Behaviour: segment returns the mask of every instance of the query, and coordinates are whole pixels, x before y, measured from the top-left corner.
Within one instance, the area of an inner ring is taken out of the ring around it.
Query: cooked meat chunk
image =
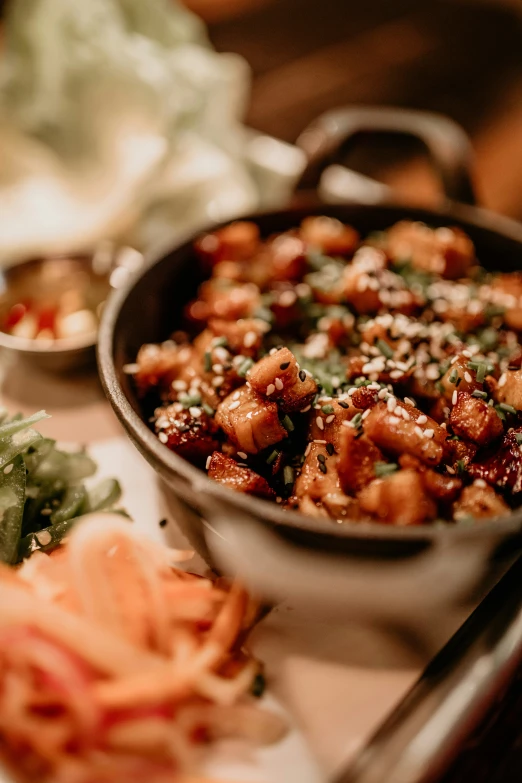
[[[217,423],[198,405],[185,410],[178,402],[156,410],[155,429],[161,442],[181,456],[199,465],[203,464],[208,456],[219,447]]]
[[[309,217],[304,219],[301,224],[300,235],[307,245],[317,248],[329,255],[341,255],[345,256],[352,255],[359,243],[359,235],[351,226],[344,224],[340,221],[329,217],[319,216],[321,217]]]
[[[522,429],[509,431],[504,437],[503,441],[493,454],[480,461],[471,463],[467,469],[471,476],[478,479],[484,479],[487,483],[502,489],[510,490],[513,495],[518,495],[522,490],[522,462],[521,457]]]
[[[375,480],[362,489],[358,496],[361,509],[375,517],[380,521],[389,524],[404,526],[420,524],[436,516],[436,506],[426,495],[421,477],[415,470],[401,470],[385,478]]]
[[[499,403],[504,403],[512,406],[518,411],[522,411],[522,369],[520,370],[507,370],[499,379],[496,389],[496,398]]]
[[[150,388],[158,387],[165,389],[169,387],[174,379],[176,379],[183,368],[192,359],[193,349],[189,344],[178,345],[171,341],[159,345],[149,344],[143,345],[138,353],[137,360],[138,369],[134,376],[136,384],[141,391],[145,391]]]
[[[455,392],[468,392],[470,395],[473,391],[482,389],[482,385],[476,381],[476,372],[470,365],[471,359],[459,353],[451,362],[449,367],[440,382],[444,391],[444,396],[448,401],[452,401]]]
[[[233,459],[215,450],[211,457],[208,469],[208,476],[214,479],[236,491],[261,497],[268,498],[274,497],[275,493],[264,478],[249,468],[241,466]]]
[[[251,454],[255,454],[267,447],[278,442],[287,437],[287,432],[279,421],[277,405],[273,402],[261,397],[252,389],[245,385],[221,401],[218,407],[215,419],[217,424],[222,428],[228,438],[241,450]]]
[[[361,434],[351,427],[342,427],[339,450],[338,471],[341,487],[348,494],[355,494],[376,478],[375,469],[375,463],[385,461],[382,452],[366,436]]]
[[[438,502],[447,503],[454,501],[461,491],[463,484],[462,480],[456,477],[439,473],[433,469],[427,468],[422,474],[422,481],[425,489],[429,496]]]
[[[309,374],[299,368],[296,358],[288,348],[282,348],[277,351],[269,354],[254,365],[247,374],[247,379],[254,391],[261,396],[277,403],[284,412],[288,413],[306,408],[310,403],[317,391],[317,384]]]
[[[454,471],[458,470],[459,465],[466,468],[475,457],[478,451],[478,447],[476,444],[451,437],[444,442],[444,460],[447,464],[448,468]]]
[[[464,232],[457,228],[443,228],[433,229],[420,222],[401,221],[388,230],[386,246],[390,258],[397,263],[410,262],[413,267],[427,272],[434,273],[453,280],[464,277],[475,262],[475,250],[472,242]]]
[[[340,446],[345,428],[344,422],[352,420],[356,414],[360,412],[353,404],[350,398],[339,400],[330,399],[326,400],[320,398],[316,406],[310,412],[310,426],[308,435],[310,440],[325,440],[333,445],[337,451]]]
[[[260,241],[259,229],[257,225],[251,222],[243,221],[237,221],[213,232],[205,234],[198,239],[195,244],[195,250],[204,261],[212,266],[223,260],[236,261],[248,260],[257,252]]]
[[[213,337],[226,337],[227,347],[233,354],[238,354],[248,357],[257,357],[262,341],[263,336],[267,329],[267,323],[260,319],[239,319],[235,321],[230,321],[222,319],[210,319],[208,325]]]
[[[345,518],[356,519],[359,513],[358,504],[346,495],[341,488],[337,471],[338,458],[336,454],[330,455],[324,444],[316,444],[312,443],[294,488],[295,498],[301,511],[315,515],[322,515],[325,511],[327,516],[331,516],[338,519]]]
[[[492,487],[479,480],[464,488],[460,497],[454,506],[454,517],[456,521],[462,520],[470,517],[474,519],[486,519],[503,515],[509,513],[509,508],[502,498],[496,493]]]
[[[494,408],[490,407],[483,399],[476,398],[465,392],[458,392],[456,403],[451,410],[450,421],[453,431],[465,440],[469,440],[481,446],[488,445],[502,436],[503,432],[502,422]]]
[[[277,236],[270,242],[267,249],[268,253],[269,268],[272,278],[277,281],[284,281],[299,280],[305,273],[308,267],[308,263],[306,257],[306,245],[302,238],[298,237],[295,233],[288,232]]]
[[[187,314],[190,320],[201,323],[208,321],[211,317],[235,321],[241,318],[250,318],[260,306],[261,300],[258,287],[252,283],[234,284],[227,280],[219,279],[213,279],[201,285],[198,299],[189,305]]]
[[[445,431],[432,419],[422,414],[418,409],[398,403],[391,409],[385,402],[379,402],[370,412],[364,423],[364,429],[367,436],[383,451],[395,455],[399,455],[405,452],[415,456],[427,465],[436,465],[441,461],[443,454],[442,444],[446,437]]]

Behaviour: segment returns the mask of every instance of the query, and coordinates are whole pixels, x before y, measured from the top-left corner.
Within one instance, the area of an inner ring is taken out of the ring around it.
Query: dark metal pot
[[[270,601],[288,597],[312,610],[341,612],[356,620],[415,624],[429,617],[432,625],[473,606],[518,554],[521,538],[522,511],[504,519],[468,528],[459,526],[398,528],[379,524],[339,524],[280,509],[276,504],[236,493],[207,478],[205,474],[162,445],[144,421],[131,378],[122,371],[125,364],[134,361],[141,344],[165,340],[178,325],[183,307],[195,294],[202,277],[190,240],[150,263],[125,286],[114,293],[106,306],[100,330],[98,354],[100,374],[107,396],[133,442],[190,512],[185,521],[190,539],[207,558],[209,554],[222,570],[238,573]],[[445,201],[439,210],[425,210],[390,202],[328,205],[301,195],[290,209],[245,218],[257,222],[263,235],[288,230],[309,214],[327,214],[355,226],[362,234],[386,228],[401,219],[419,220],[435,226],[459,225],[475,242],[479,259],[486,267],[510,271],[522,267],[522,225],[470,205],[473,196],[468,171],[470,148],[466,135],[451,121],[435,115],[387,109],[345,109],[322,116],[304,133],[300,140],[310,160],[301,185],[315,188],[322,172],[356,134],[368,132],[407,133],[423,140],[443,184]],[[362,199],[381,197],[381,186],[363,181]]]

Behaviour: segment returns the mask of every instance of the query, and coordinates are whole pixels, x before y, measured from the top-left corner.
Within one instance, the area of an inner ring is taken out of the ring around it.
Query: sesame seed
[[[269,384],[266,389],[266,395],[269,396],[274,393],[275,389],[275,385],[273,384]]]
[[[390,373],[390,377],[395,380],[399,378],[403,375],[403,371],[399,370],[395,369],[397,370],[392,370]]]
[[[233,400],[238,400],[240,397],[240,392],[239,390],[235,392],[234,393],[232,397]]]
[[[397,416],[393,415],[392,415],[388,420],[390,424],[395,425],[400,423],[400,419]]]
[[[285,362],[279,365],[281,370],[285,370],[290,366],[290,362]]]
[[[320,430],[324,430],[324,423],[323,419],[319,416],[317,417],[316,418],[316,423],[318,427]]]
[[[466,371],[464,375],[464,378],[467,383],[471,383],[472,381],[472,377],[470,373]]]
[[[295,302],[297,298],[296,293],[290,290],[286,290],[279,297],[278,304],[283,307],[288,307],[292,306]]]
[[[13,464],[11,463],[5,467],[3,471],[5,475],[8,475],[13,469]]]
[[[416,425],[414,429],[415,434],[419,437],[423,437],[423,432],[421,428],[417,425]]]
[[[454,475],[455,473],[455,469],[454,469],[450,466],[446,466],[446,468],[447,472],[451,475]]]
[[[224,381],[224,377],[222,376],[216,376],[212,381],[212,386],[217,388],[218,387],[222,385]]]
[[[462,353],[463,356],[467,358],[471,358],[472,357],[472,353],[468,350],[463,350]]]
[[[269,355],[275,355],[273,354],[277,353],[278,349],[274,347],[275,348],[273,348],[269,351]]]
[[[207,458],[206,463],[206,470],[208,470],[210,466],[211,460],[211,456],[210,454]]]
[[[187,383],[184,381],[180,380],[176,380],[171,383],[173,389],[177,391],[185,391],[187,388]]]
[[[125,364],[123,367],[123,372],[126,374],[134,374],[138,372],[140,368],[138,363],[130,363],[129,364]]]
[[[405,403],[413,407],[416,407],[416,404],[414,400],[408,397],[405,397],[404,400]]]
[[[411,418],[409,413],[404,409],[399,409],[401,413],[402,417],[405,421],[409,421]]]
[[[317,439],[313,441],[315,444],[324,445],[328,442],[325,440]]]
[[[385,388],[384,388],[380,390],[377,396],[378,396],[378,399],[383,400],[388,394],[388,390]]]
[[[224,365],[217,363],[211,366],[214,373],[219,374],[221,374],[223,371],[223,366]]]
[[[168,441],[168,437],[166,433],[162,432],[161,431],[158,435],[158,439],[159,439],[161,443],[166,444]]]
[[[370,409],[367,409],[362,415],[362,420],[364,420],[368,417],[370,413]]]
[[[357,387],[353,387],[349,389],[347,393],[350,398],[357,390]]]
[[[306,372],[303,370],[302,369],[299,373],[299,378],[303,383],[306,379]]]
[[[434,429],[430,429],[432,428],[424,430],[424,437],[430,439],[434,437]]]
[[[394,396],[390,396],[387,401],[387,408],[390,413],[393,413],[397,405],[397,400]]]
[[[275,386],[277,390],[282,390],[284,387],[284,385],[281,379],[280,378],[276,378],[275,381]]]
[[[483,479],[476,479],[474,482],[475,486],[482,488],[486,488],[487,486],[487,484],[485,480]]]
[[[248,456],[245,452],[241,451],[238,451],[237,453],[240,458],[246,460]]]
[[[457,390],[454,390],[453,394],[452,395],[452,403],[454,406],[457,402],[458,396]]]
[[[498,387],[500,388],[504,386],[506,384],[507,380],[507,374],[505,373],[503,373],[500,378],[498,382]]]
[[[300,413],[304,413],[308,412],[311,408],[312,407],[310,403],[309,405],[304,408],[300,410]]]
[[[304,453],[304,456],[307,457],[311,451],[312,443],[310,443],[312,442],[308,443]]]
[[[235,401],[230,404],[228,410],[231,411],[235,410],[236,409],[240,406],[240,402],[239,401]]]
[[[202,414],[202,412],[201,408],[195,406],[191,406],[190,408],[189,406],[189,412],[193,418],[200,418]]]
[[[255,344],[257,339],[257,335],[256,332],[252,331],[248,331],[245,335],[243,341],[243,345],[246,347],[251,347]]]
[[[330,414],[332,415],[327,416],[326,421],[327,424],[329,424],[334,421],[335,417],[335,414]]]
[[[52,535],[47,529],[35,534],[38,541],[41,546],[45,546],[49,545],[52,541]],[[43,511],[47,511],[47,509],[45,509],[41,512],[43,515]],[[49,508],[48,512],[52,512]]]
[[[422,415],[418,417],[417,422],[419,425],[426,424],[428,420],[426,415],[422,414]]]

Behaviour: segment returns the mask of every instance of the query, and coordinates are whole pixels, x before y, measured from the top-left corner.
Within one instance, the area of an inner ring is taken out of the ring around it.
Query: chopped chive
[[[276,460],[280,453],[280,451],[276,449],[274,449],[266,460],[266,464],[270,465]]]
[[[295,427],[291,419],[287,413],[282,420],[282,423],[285,428],[288,432],[292,432],[295,428]]]
[[[334,408],[331,404],[327,404],[322,406],[321,409],[323,413],[328,414],[334,413]]]
[[[215,411],[208,403],[204,402],[202,405],[203,410],[207,413],[207,415],[212,417],[215,413]]]
[[[390,359],[393,357],[394,353],[393,349],[382,339],[378,339],[375,344],[378,349],[386,358]]]
[[[504,412],[499,406],[495,406],[495,409],[498,415],[502,421],[506,421],[506,416]]]
[[[365,387],[371,384],[373,382],[365,378],[357,378],[354,383],[354,385],[358,388]]]
[[[191,394],[181,394],[178,399],[182,406],[186,409],[190,407],[199,405],[201,402],[201,397],[199,393],[195,393]]]
[[[348,409],[349,407],[348,403],[344,402],[346,401],[339,400],[338,402],[339,406],[340,406],[344,409]]]
[[[222,336],[214,339],[212,343],[212,347],[214,348],[221,347],[226,347],[228,344],[228,340],[226,337]]]
[[[362,423],[362,413],[358,413],[352,418],[351,423],[353,427],[358,428]]]
[[[487,397],[487,392],[479,390],[474,390],[471,396],[475,397],[476,398],[486,399]]]
[[[464,460],[461,459],[456,461],[456,467],[458,475],[462,475],[466,473],[466,466]]]
[[[511,414],[516,415],[517,411],[515,407],[506,403],[500,403],[498,406],[501,410]]]
[[[237,373],[239,377],[245,377],[248,372],[251,368],[255,362],[250,358],[245,358],[245,359],[238,368]]]
[[[326,445],[326,449],[329,455],[331,456],[333,455],[335,450],[333,444],[331,443],[327,443]]]
[[[445,390],[443,384],[439,381],[438,380],[435,384],[436,389],[440,392],[438,393],[444,394]]]
[[[384,477],[393,473],[397,471],[398,467],[397,463],[392,463],[376,462],[374,466],[375,477]]]
[[[284,468],[283,474],[284,478],[284,484],[287,485],[292,485],[294,482],[294,469],[290,466],[286,465]]]
[[[481,364],[477,370],[476,375],[476,381],[481,384],[484,380],[486,375],[486,366],[485,364]]]
[[[455,384],[458,380],[459,376],[458,372],[456,368],[453,368],[449,377],[449,381],[451,384]]]
[[[319,463],[319,468],[323,474],[326,474],[327,472],[327,468],[325,464],[323,463]]]
[[[212,368],[212,358],[210,352],[206,351],[204,355],[204,371],[206,372],[210,372]]]

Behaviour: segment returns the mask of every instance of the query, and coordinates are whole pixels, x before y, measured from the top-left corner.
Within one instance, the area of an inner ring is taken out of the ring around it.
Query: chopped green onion
[[[458,380],[459,376],[458,372],[456,368],[453,368],[449,377],[449,381],[451,384],[455,384]]]
[[[215,415],[215,410],[207,403],[205,402],[201,405],[206,414],[211,417]]]
[[[228,344],[228,340],[226,337],[222,336],[214,339],[212,343],[212,347],[214,348],[221,347],[226,347]]]
[[[321,409],[323,413],[328,414],[334,413],[334,408],[331,404],[327,404],[322,406]]]
[[[435,384],[436,389],[438,390],[440,394],[444,394],[445,390],[444,385],[439,381],[438,380]]]
[[[270,465],[276,460],[280,453],[280,451],[276,449],[274,449],[266,460],[266,464]]]
[[[474,390],[471,396],[475,397],[476,398],[486,399],[487,397],[487,392],[479,390]]]
[[[500,403],[498,406],[501,410],[511,414],[516,415],[517,411],[515,407],[506,403]]]
[[[476,374],[476,381],[481,384],[484,380],[486,375],[486,366],[485,364],[481,364],[478,368]]]
[[[294,469],[290,466],[286,465],[284,468],[283,474],[284,478],[284,484],[287,485],[292,485],[294,482]]]
[[[374,466],[375,477],[384,477],[390,475],[398,470],[398,466],[396,463],[392,463],[376,462]]]
[[[295,428],[295,427],[291,419],[287,413],[282,420],[282,423],[285,428],[288,432],[292,432]]]
[[[351,423],[353,427],[358,428],[362,423],[362,413],[358,413],[352,418]]]
[[[456,461],[456,467],[458,475],[462,475],[465,474],[466,470],[466,466],[464,460],[461,459]]]
[[[212,358],[210,352],[206,351],[204,355],[204,371],[206,372],[210,372],[212,368]]]
[[[237,373],[239,377],[245,377],[248,372],[251,368],[255,362],[251,358],[247,357],[238,367]]]
[[[393,357],[394,353],[393,349],[382,339],[378,339],[375,344],[378,349],[386,358],[390,359]]]
[[[498,415],[502,421],[506,421],[506,416],[504,412],[500,406],[498,405],[494,407]]]
[[[190,408],[190,407],[199,405],[201,402],[201,395],[196,392],[191,394],[180,394],[178,399],[182,406],[186,409]]]

